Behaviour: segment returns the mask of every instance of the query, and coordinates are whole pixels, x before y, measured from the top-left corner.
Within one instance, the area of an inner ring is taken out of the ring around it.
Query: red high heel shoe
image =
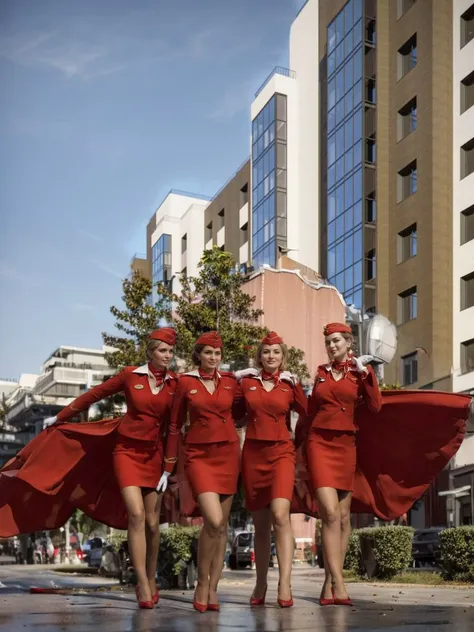
[[[195,610],[201,613],[207,612],[208,606],[207,604],[202,604],[196,601],[196,591],[194,594],[193,602],[193,606]]]
[[[325,598],[321,596],[320,595],[319,601],[319,605],[324,607],[325,606],[329,606],[334,605],[334,596],[331,598]],[[333,595],[333,589],[331,586],[331,592]],[[322,592],[321,595],[323,594]]]
[[[208,609],[206,610],[219,612],[220,610],[220,604],[216,603],[217,604],[212,603],[208,603],[207,608]]]
[[[252,593],[252,595],[250,599],[250,606],[263,606],[265,603],[266,596],[268,585],[265,588],[264,594],[262,598],[255,598]]]
[[[340,599],[341,598],[336,598],[333,586],[331,589],[333,597],[334,603],[334,605],[347,606],[353,606],[353,604],[350,598]]]
[[[140,609],[153,609],[153,600],[147,601],[140,601],[139,596],[139,588],[137,584],[135,587],[136,598]]]
[[[290,598],[289,600],[285,600],[278,598],[277,597],[277,602],[280,607],[283,608],[288,608],[293,606],[294,605],[294,601],[292,595],[291,588],[291,584],[290,586]]]
[[[159,592],[157,586],[155,589],[155,592],[152,598],[153,604],[158,604],[160,597]]]

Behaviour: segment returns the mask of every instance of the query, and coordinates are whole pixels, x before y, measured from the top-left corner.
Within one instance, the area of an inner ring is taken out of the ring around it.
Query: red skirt
[[[147,441],[133,439],[119,434],[113,453],[113,469],[120,489],[130,486],[155,489],[163,472],[163,442]]]
[[[307,446],[307,459],[310,478],[313,489],[328,487],[344,491],[353,491],[357,460],[356,441],[356,436],[354,432],[341,431],[319,428],[312,428],[309,434]]]
[[[186,475],[190,483],[194,499],[204,492],[213,492],[222,495],[232,495],[236,493],[240,468],[240,445],[238,440],[234,442],[220,442],[208,444],[187,443],[184,450],[185,458],[184,466]]]
[[[247,508],[251,511],[257,511],[266,507],[276,498],[284,498],[291,501],[293,493],[295,474],[295,450],[293,442],[287,441],[268,441],[245,439],[242,455],[242,474]]]

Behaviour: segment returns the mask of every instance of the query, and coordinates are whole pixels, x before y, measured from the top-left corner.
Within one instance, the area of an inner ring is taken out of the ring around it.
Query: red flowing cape
[[[79,508],[90,517],[111,527],[122,529],[127,529],[127,514],[113,470],[112,454],[117,437],[117,429],[122,419],[113,419],[96,422],[84,423],[67,423],[51,426],[41,432],[0,469],[0,537],[7,537],[18,534],[58,528],[68,520],[75,508]],[[176,503],[173,497],[176,493],[172,486],[165,494],[162,504],[161,522],[169,522],[174,516]]]
[[[464,438],[471,397],[467,395],[434,391],[399,391],[382,391],[383,404],[380,413],[371,413],[364,403],[356,408],[357,439],[357,466],[351,511],[355,513],[374,513],[381,519],[386,521],[395,519],[406,513],[423,494],[437,475],[441,472],[458,450]],[[292,513],[304,513],[317,516],[317,506],[311,489],[305,460],[306,440],[310,425],[307,420],[302,420],[296,433],[302,444],[297,451],[297,471],[295,489],[291,509]]]

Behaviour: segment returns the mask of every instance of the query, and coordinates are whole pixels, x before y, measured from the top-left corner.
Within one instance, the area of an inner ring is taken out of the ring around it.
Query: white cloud
[[[122,279],[123,279],[124,275],[118,272],[112,268],[107,264],[99,260],[93,259],[89,259],[90,263],[95,266],[99,269],[117,278]]]

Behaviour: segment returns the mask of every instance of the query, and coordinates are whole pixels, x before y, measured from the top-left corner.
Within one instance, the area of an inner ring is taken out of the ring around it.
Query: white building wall
[[[472,4],[472,0],[457,0],[453,4],[453,150],[453,390],[458,392],[474,389],[474,372],[461,375],[461,343],[474,338],[474,307],[461,311],[460,278],[474,271],[474,239],[461,246],[460,217],[461,212],[474,204],[474,173],[461,179],[461,164],[460,147],[474,137],[474,106],[461,115],[460,83],[474,68],[474,39],[460,49],[460,17]]]
[[[319,0],[308,0],[293,23],[290,32],[289,67],[296,72],[296,90],[295,107],[291,112],[294,123],[296,143],[290,133],[288,142],[297,146],[291,153],[291,161],[288,168],[288,176],[291,180],[291,189],[296,189],[297,195],[290,195],[288,210],[291,217],[291,224],[297,234],[298,252],[289,255],[302,264],[319,272],[320,255],[319,240],[319,218],[320,202],[319,179],[319,154],[320,150],[319,131],[320,106],[319,97]],[[287,247],[292,248],[290,239]],[[294,168],[293,160],[297,160]]]
[[[163,234],[171,234],[171,275],[176,275],[173,284],[173,291],[178,293],[182,290],[179,280],[179,275],[185,266],[189,276],[196,274],[197,266],[204,248],[204,212],[210,201],[185,194],[170,192],[156,211],[156,228],[151,237],[151,249]],[[181,247],[181,238],[187,233],[187,248],[185,256],[182,256]]]

